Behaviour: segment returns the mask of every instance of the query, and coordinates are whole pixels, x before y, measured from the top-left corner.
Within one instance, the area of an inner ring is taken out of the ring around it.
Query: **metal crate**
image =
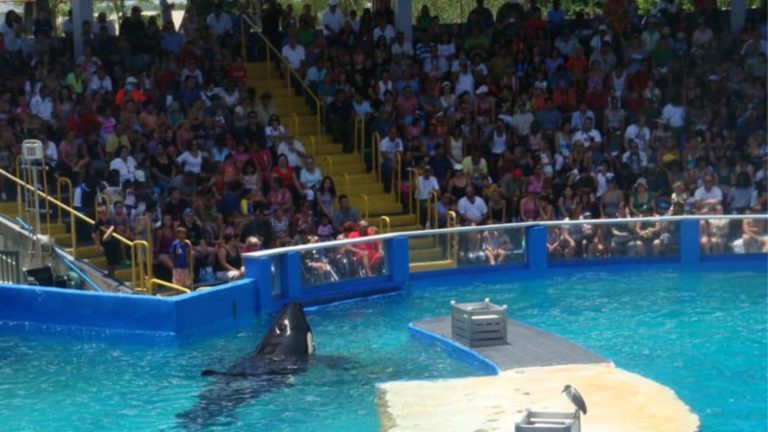
[[[471,347],[481,347],[503,345],[507,343],[507,305],[499,306],[491,303],[488,298],[484,302],[468,303],[457,303],[451,300],[452,312],[452,338],[463,345]]]

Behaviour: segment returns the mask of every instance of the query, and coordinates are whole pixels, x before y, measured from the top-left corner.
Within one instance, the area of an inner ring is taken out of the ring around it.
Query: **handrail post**
[[[363,219],[366,220],[369,218],[369,204],[368,197],[366,194],[362,194],[361,193],[360,198],[362,198],[364,202],[364,214]]]
[[[23,207],[22,202],[23,196],[21,183],[17,183],[17,194],[16,198],[17,200],[18,216],[24,220],[25,220],[25,211],[23,211]],[[16,159],[16,179],[21,180],[21,154]]]
[[[364,116],[360,119],[361,125],[360,150],[360,159],[363,164],[365,160],[364,156],[365,152],[366,137],[365,132],[365,116],[363,115]]]
[[[348,173],[344,172],[342,176],[345,181],[346,189],[346,195],[349,196],[350,194],[351,189],[350,186],[350,179]]]
[[[309,138],[313,157],[316,157],[317,153],[316,148],[316,140],[314,135],[310,135]]]
[[[193,246],[190,240],[184,240],[188,247],[188,251],[187,251],[190,277],[190,286],[183,288],[187,288],[191,291],[194,285],[194,253]]]
[[[332,159],[329,157],[331,156],[324,156],[323,159],[324,162],[327,162],[328,166],[328,173],[327,175],[331,177],[333,176],[333,166]]]
[[[409,193],[407,197],[404,198],[408,200],[407,202],[410,214],[414,214],[413,198],[416,192],[415,190],[416,184],[415,174],[414,170],[409,170]]]
[[[430,206],[432,210],[432,218],[433,216],[432,225],[432,229],[437,229],[438,227],[439,219],[438,208],[439,196],[438,192],[433,190],[430,194],[431,201]]]
[[[401,203],[399,190],[395,190],[398,189],[402,180],[402,158],[400,153],[395,153],[395,163],[393,168],[395,171],[394,175],[391,176],[391,191],[395,196],[397,203]]]
[[[111,216],[111,204],[108,196],[104,194],[97,194],[94,199],[95,203],[94,209],[95,207],[95,209],[99,207],[99,202],[103,197],[104,205],[107,210],[107,214]]]
[[[379,227],[380,231],[382,234],[391,232],[391,221],[389,217],[387,216],[380,216]],[[384,229],[386,226],[386,232]]]
[[[412,207],[416,207],[415,212],[416,210],[417,225],[422,226],[421,217],[421,203],[419,198],[420,196],[419,183],[415,172],[412,169],[410,172],[413,179],[412,183],[408,186],[412,196],[410,199],[409,204]]]
[[[381,138],[380,134],[374,133],[373,137],[372,150],[373,152],[372,157],[372,161],[373,167],[371,168],[377,172],[377,177],[378,183],[382,183],[382,179],[380,163],[380,154],[379,150]]]
[[[294,122],[294,136],[298,137],[299,135],[299,122],[298,115],[294,114],[292,114],[292,115]]]
[[[353,143],[353,154],[357,154],[358,150],[359,127],[359,119],[356,118],[354,126]]]

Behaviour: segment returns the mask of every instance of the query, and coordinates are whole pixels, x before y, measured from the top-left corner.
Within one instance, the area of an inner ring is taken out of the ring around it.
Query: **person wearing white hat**
[[[331,36],[336,36],[341,30],[344,20],[343,13],[338,8],[338,0],[329,0],[328,4],[329,7],[322,15],[323,33],[326,37]]]

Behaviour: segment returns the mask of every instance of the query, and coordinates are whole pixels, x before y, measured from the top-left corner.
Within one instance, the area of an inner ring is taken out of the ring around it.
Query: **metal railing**
[[[354,136],[354,153],[360,155],[360,160],[363,164],[365,161],[365,126],[365,117],[359,118],[359,117],[355,119]]]
[[[24,193],[24,189],[17,183],[17,195],[19,215],[25,223],[31,226],[35,225],[35,219],[29,218],[29,213],[34,211],[34,207],[25,209],[23,198],[28,197],[28,203],[35,199],[34,196],[35,189],[30,185],[32,176],[42,175],[42,180],[43,190],[48,191],[48,177],[47,173],[48,169],[46,163],[45,154],[41,154],[40,167],[28,163],[22,164],[22,155],[17,156],[16,161],[16,177],[24,183],[21,183],[30,188]],[[45,234],[50,236],[50,232],[51,213],[48,201],[45,201]],[[35,227],[40,230],[42,231],[41,227]],[[32,194],[28,193],[31,189]]]
[[[438,192],[433,190],[434,191],[430,191],[429,196],[427,203],[427,224],[429,229],[437,229],[439,221],[439,215],[438,208],[439,196]]]
[[[400,204],[400,192],[399,194],[401,179],[402,181],[402,157],[400,152],[396,152],[394,156],[394,161],[392,168],[394,171],[391,176],[391,181],[390,188],[391,194],[395,194],[396,202]]]
[[[364,205],[364,213],[363,218],[364,220],[368,220],[369,216],[369,199],[367,195],[365,194],[361,194],[360,197],[363,201]]]
[[[240,15],[242,22],[248,24],[251,28],[250,34],[254,34],[258,36],[264,44],[266,48],[266,55],[268,80],[272,81],[272,56],[279,60],[279,64],[283,67],[287,75],[286,79],[289,96],[289,105],[291,112],[293,109],[293,100],[295,96],[291,77],[294,77],[297,83],[299,83],[305,93],[315,102],[316,110],[315,114],[316,120],[316,135],[322,135],[322,124],[321,120],[322,110],[322,105],[316,94],[305,83],[303,77],[299,76],[291,67],[287,60],[283,57],[281,53],[262,33],[260,28],[249,18],[245,15]],[[245,26],[241,24],[241,39],[245,42]],[[246,43],[242,43],[243,58],[245,58],[245,49]],[[298,128],[295,133],[298,135]]]
[[[378,183],[382,183],[382,174],[380,166],[380,149],[381,137],[379,133],[375,132],[372,136],[372,168],[376,171],[377,175]]]
[[[114,232],[111,237],[130,249],[131,262],[130,275],[131,287],[138,292],[152,293],[152,268],[153,262],[152,251],[149,242],[141,240],[132,241]],[[87,224],[93,226],[95,221],[66,204],[55,198],[48,195],[47,191],[35,191],[34,187],[4,170],[0,169],[0,175],[16,184],[19,191],[17,195],[18,207],[22,208],[21,202],[23,198],[22,191],[35,192],[46,202],[47,209],[51,205],[57,206],[62,210],[62,214],[67,213],[70,217],[71,254],[75,257],[78,245],[76,223],[78,219]],[[137,251],[143,247],[146,251],[146,263],[139,261]],[[172,284],[168,284],[173,289],[180,292],[189,292],[189,290]],[[50,232],[50,221],[48,221],[47,231]],[[97,194],[95,205],[99,205]],[[146,269],[140,268],[146,265]]]
[[[21,284],[21,274],[20,255],[19,251],[0,250],[0,283],[11,284]]]
[[[387,216],[380,216],[379,225],[379,232],[383,234],[391,232],[391,221],[389,217]]]
[[[348,197],[350,194],[351,189],[350,184],[350,178],[348,174],[346,172],[342,174],[342,178],[345,182],[346,194]]]

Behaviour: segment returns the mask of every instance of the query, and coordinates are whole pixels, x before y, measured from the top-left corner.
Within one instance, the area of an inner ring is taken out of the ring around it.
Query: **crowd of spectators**
[[[326,131],[350,153],[355,120],[380,137],[380,168],[387,193],[394,175],[398,190],[413,197],[403,200],[405,206],[434,206],[439,226],[446,226],[448,211],[456,211],[462,224],[625,217],[666,214],[765,211],[768,152],[766,137],[766,29],[764,12],[733,33],[727,16],[712,2],[702,2],[693,13],[684,13],[674,0],[664,0],[649,14],[641,16],[633,0],[607,0],[599,14],[567,18],[558,0],[548,7],[510,3],[495,13],[478,0],[464,24],[446,25],[425,6],[414,20],[412,39],[394,28],[394,11],[386,1],[377,1],[375,10],[342,12],[336,0],[323,13],[268,1],[261,16],[262,33],[285,57],[289,66],[321,100]],[[241,251],[373,234],[346,196],[337,194],[332,178],[324,175],[298,138],[285,129],[269,90],[249,87],[247,63],[265,53],[259,38],[246,37],[245,6],[226,12],[218,1],[209,16],[199,16],[189,7],[177,29],[166,1],[158,16],[145,17],[138,5],[116,26],[101,13],[92,23],[72,23],[71,14],[61,24],[62,37],[57,37],[49,15],[41,10],[30,28],[11,10],[0,26],[0,169],[12,170],[24,138],[43,141],[50,178],[65,177],[74,181],[74,208],[92,215],[99,192],[110,197],[110,222],[128,238],[146,238],[148,230],[135,222],[137,216],[148,215],[155,227],[153,243],[157,265],[172,271],[171,249],[178,227],[183,227],[198,259],[227,280],[243,276]],[[595,229],[593,243],[559,241],[567,236],[558,230],[553,248],[565,255],[605,255],[618,234]],[[375,274],[381,260],[380,244],[347,251],[366,275]],[[319,279],[337,278],[336,257],[317,257],[306,269]],[[73,58],[73,26],[82,24],[82,56]],[[634,250],[661,250],[665,243],[659,238]],[[13,197],[14,189],[0,180],[3,201]],[[432,190],[441,196],[435,205],[428,200]],[[402,172],[394,173],[398,153]],[[489,260],[504,260],[500,251]],[[408,184],[412,170],[417,184]],[[707,250],[720,247],[708,241]]]

